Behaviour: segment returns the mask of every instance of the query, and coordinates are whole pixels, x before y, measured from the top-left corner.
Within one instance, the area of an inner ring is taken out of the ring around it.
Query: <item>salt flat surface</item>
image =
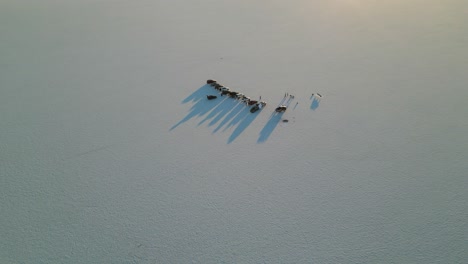
[[[468,91],[468,2],[460,0],[392,1],[351,0],[283,1],[148,1],[51,1],[3,1],[0,10],[0,213],[0,263],[465,263],[468,258],[467,223]],[[261,96],[269,105],[254,115],[230,98],[204,99],[216,91],[204,83],[210,77],[253,98]],[[286,93],[296,95],[284,115],[271,115]],[[318,92],[325,96],[318,101],[310,96]]]

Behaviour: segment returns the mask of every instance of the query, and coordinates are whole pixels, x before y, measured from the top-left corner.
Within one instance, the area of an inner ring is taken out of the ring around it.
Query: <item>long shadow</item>
[[[319,100],[316,98],[314,98],[311,104],[310,109],[315,110],[319,107],[320,100]]]
[[[244,106],[240,109],[241,111],[236,115],[231,117],[229,124],[227,124],[223,130],[223,132],[225,131],[229,128],[235,125],[245,118],[247,114],[248,115],[253,113],[250,113],[250,107],[243,105]]]
[[[171,131],[176,128],[183,123],[184,123],[192,118],[196,116],[202,116],[207,113],[225,100],[225,98],[222,100],[215,100],[211,101],[207,100],[202,100],[198,99],[195,104],[191,107],[190,112],[181,120],[170,128],[170,132]]]
[[[283,112],[279,113],[275,113],[272,115],[267,123],[261,131],[258,138],[257,143],[262,143],[266,141],[269,137],[273,131],[277,126],[279,122],[280,122],[282,118]]]
[[[227,114],[224,118],[213,131],[212,133],[216,133],[219,130],[232,119],[239,115],[239,114],[243,112],[242,110],[244,109],[245,111],[245,105],[244,105],[240,103],[236,105],[236,106],[226,113],[224,114]],[[215,124],[215,122],[219,121],[222,117],[221,115],[220,118],[216,120],[215,119],[211,122],[210,123],[211,125]]]
[[[223,99],[222,97],[222,103],[217,105],[204,119],[199,122],[197,126],[198,126],[209,120],[213,118],[213,119],[209,124],[209,126],[215,123],[212,122],[218,122],[216,121],[234,108],[237,102],[235,101],[225,99],[228,97],[224,97]]]
[[[187,103],[191,101],[196,102],[198,101],[207,95],[211,93],[216,93],[216,89],[215,91],[210,85],[206,84],[199,88],[183,100],[182,101],[181,103],[183,104]]]
[[[254,113],[250,113],[250,109],[246,108],[243,112],[238,114],[244,117],[240,119],[240,122],[234,130],[230,137],[228,139],[228,144],[232,143],[254,120],[257,116],[258,116],[259,112]]]
[[[285,112],[279,112],[279,113],[275,111],[270,116],[270,118],[263,128],[260,132],[259,134],[259,138],[257,139],[257,143],[262,143],[266,141],[277,126],[278,124],[281,120],[284,113]],[[287,107],[289,107],[289,106],[293,100],[291,97],[285,97],[279,102],[278,106],[283,105]]]

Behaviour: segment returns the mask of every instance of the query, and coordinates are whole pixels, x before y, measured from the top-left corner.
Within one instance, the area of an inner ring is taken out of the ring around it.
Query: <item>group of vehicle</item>
[[[221,97],[222,96],[226,95],[227,96],[240,101],[248,106],[253,106],[250,110],[251,113],[254,113],[266,106],[266,102],[264,101],[253,100],[249,97],[243,94],[236,91],[232,91],[230,88],[220,84],[215,80],[211,79],[209,79],[208,81],[207,79],[207,84],[213,87],[220,92]],[[213,95],[207,95],[207,100],[212,100],[217,98],[217,96]]]

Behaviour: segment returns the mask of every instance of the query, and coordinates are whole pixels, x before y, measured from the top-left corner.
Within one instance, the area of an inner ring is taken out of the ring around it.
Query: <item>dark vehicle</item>
[[[258,105],[254,105],[256,106],[253,106],[250,110],[251,113],[254,113],[260,109]]]
[[[207,99],[210,100],[216,99],[218,97],[214,95],[207,95]]]
[[[252,113],[254,113],[263,108],[266,104],[266,102],[262,102],[264,101],[257,103],[250,109],[251,114]]]
[[[287,108],[285,105],[281,105],[279,106],[274,110],[277,112],[285,112]]]
[[[239,92],[236,96],[236,100],[237,99],[241,100],[246,97],[244,94],[240,93]]]
[[[216,83],[217,81],[212,79],[208,79],[207,81],[207,85],[208,84]]]

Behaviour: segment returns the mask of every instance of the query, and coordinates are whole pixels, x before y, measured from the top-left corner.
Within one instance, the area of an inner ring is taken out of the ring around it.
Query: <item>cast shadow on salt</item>
[[[257,143],[263,143],[269,138],[271,134],[277,126],[281,120],[282,118],[283,112],[281,113],[273,113],[270,118],[269,120],[264,127],[260,132],[259,137],[257,141]]]
[[[232,143],[255,119],[258,115],[259,114],[258,112],[254,113],[250,113],[250,112],[249,108],[245,108],[242,112],[238,114],[234,120],[232,122],[234,127],[237,124],[236,128],[234,130],[228,140],[228,144]]]
[[[310,109],[315,110],[319,107],[319,105],[320,101],[318,99],[314,97],[310,107]]]
[[[237,108],[239,108],[239,105],[237,101],[231,100],[223,100],[222,104],[217,105],[217,107],[212,110],[203,120],[198,123],[198,125],[200,125],[207,121],[211,119],[211,120],[208,124],[208,126],[212,126],[224,118],[226,119],[226,116],[229,116],[229,114],[235,113]]]
[[[216,128],[214,129],[212,133],[216,133],[218,131],[224,126],[223,133],[227,128],[232,126],[233,125],[233,121],[232,120],[239,116],[243,109],[245,110],[246,106],[242,104],[238,104],[236,105],[230,109],[221,113],[218,118],[213,119],[210,123],[210,126],[215,124],[219,121],[220,121]]]
[[[216,128],[212,131],[212,135],[222,129],[222,132],[226,132],[226,130],[230,129],[234,129],[228,139],[228,144],[232,143],[238,136],[244,132],[247,127],[251,124],[258,115],[258,113],[251,113],[249,108],[244,104],[237,101],[231,100],[225,100],[223,104],[219,105],[219,109],[215,109],[207,115],[205,119],[200,122],[199,125],[211,118],[211,120],[208,124],[209,127],[217,124]]]
[[[276,111],[271,114],[270,118],[259,134],[259,138],[257,139],[257,143],[264,143],[270,136],[273,131],[277,126],[281,120],[284,113],[285,112],[276,112]],[[288,108],[293,99],[293,97],[288,97],[285,95],[278,104],[278,106],[280,106],[284,105]],[[294,108],[294,110],[297,106],[297,103]]]
[[[212,88],[206,85],[200,88],[182,101],[182,103],[193,102],[194,104],[190,109],[188,114],[169,129],[172,130],[193,118],[202,117],[204,118],[198,122],[197,127],[207,122],[208,122],[207,127],[217,126],[212,130],[212,135],[222,129],[222,133],[231,128],[234,132],[229,136],[227,144],[231,143],[242,134],[258,115],[258,113],[250,113],[250,107],[248,107],[244,104],[227,96],[214,100],[206,100],[206,95],[211,94],[209,89],[204,89],[207,87]]]
[[[205,84],[195,91],[190,95],[183,100],[182,101],[182,105],[191,101],[196,102],[200,100],[205,97],[206,99],[206,95],[210,94],[211,89],[208,89],[212,87],[206,84]]]
[[[195,92],[184,100],[187,102],[191,101],[195,102],[193,106],[190,109],[188,114],[182,119],[177,123],[170,128],[170,132],[171,131],[176,128],[180,125],[197,116],[202,116],[206,114],[216,107],[224,102],[226,98],[223,98],[223,100],[212,100],[214,101],[206,100],[201,100],[206,98],[207,93],[208,95],[208,91],[204,91],[203,87]]]

